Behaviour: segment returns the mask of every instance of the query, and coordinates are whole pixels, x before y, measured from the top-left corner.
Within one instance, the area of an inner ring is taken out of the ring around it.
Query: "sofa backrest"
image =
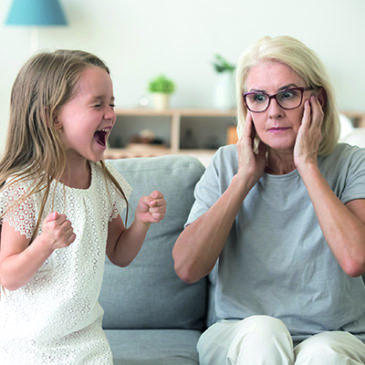
[[[104,309],[103,327],[110,329],[114,328],[131,329],[168,328],[205,329],[207,279],[203,279],[192,285],[188,285],[179,279],[174,270],[172,255],[172,248],[178,236],[182,231],[194,199],[193,194],[194,187],[204,171],[204,167],[196,158],[182,155],[170,155],[159,157],[121,159],[109,161],[122,175],[134,189],[129,201],[130,205],[130,213],[128,219],[128,224],[132,223],[136,205],[140,197],[148,194],[154,190],[159,190],[164,194],[167,204],[167,212],[164,220],[157,224],[152,224],[149,230],[145,241],[141,250],[133,262],[125,268],[117,267],[106,260],[104,279],[100,297],[100,303]]]

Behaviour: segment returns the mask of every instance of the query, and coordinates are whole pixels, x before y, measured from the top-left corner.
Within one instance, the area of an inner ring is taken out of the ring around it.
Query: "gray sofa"
[[[197,158],[180,155],[167,155],[169,156],[110,160],[133,187],[133,192],[130,198],[130,212],[128,222],[132,222],[134,215],[134,208],[138,199],[156,189],[163,193],[167,202],[167,210],[165,218],[162,222],[152,225],[142,248],[135,260],[127,268],[119,268],[106,261],[104,280],[100,297],[100,302],[104,310],[103,326],[112,349],[114,358],[114,364],[133,365],[172,365],[179,364],[183,365],[198,364],[196,345],[201,332],[206,328],[207,312],[207,279],[203,279],[191,286],[183,282],[175,274],[171,252],[177,237],[182,230],[193,202],[193,189],[205,169]]]
[[[180,155],[170,155],[161,157],[112,160],[113,164],[134,188],[130,201],[130,213],[128,222],[132,222],[134,215],[134,208],[140,196],[145,195],[156,189],[160,190],[165,196],[167,203],[167,212],[164,221],[151,226],[144,244],[136,259],[126,268],[119,268],[106,261],[104,280],[101,292],[100,302],[105,311],[103,325],[112,349],[114,358],[114,365],[183,365],[198,364],[196,345],[202,331],[214,320],[212,295],[208,294],[215,289],[205,278],[192,285],[185,284],[175,274],[171,252],[176,239],[182,230],[193,202],[193,189],[205,168],[196,158]]]

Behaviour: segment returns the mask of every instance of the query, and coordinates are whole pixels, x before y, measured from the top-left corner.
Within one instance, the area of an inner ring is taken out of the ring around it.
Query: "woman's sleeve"
[[[210,163],[201,178],[196,185],[194,191],[194,196],[195,200],[185,225],[186,226],[190,224],[206,212],[219,198],[222,192],[219,177],[220,173],[219,160],[219,155],[217,152],[212,158]]]
[[[342,193],[341,200],[346,203],[352,200],[365,198],[365,149],[357,148],[354,152],[352,156],[349,164],[346,170],[346,182],[344,190]]]

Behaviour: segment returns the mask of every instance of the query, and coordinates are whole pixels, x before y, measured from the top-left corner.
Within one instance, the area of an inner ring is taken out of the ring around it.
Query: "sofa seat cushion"
[[[105,330],[106,335],[112,349],[114,365],[198,365],[198,356],[196,346],[201,333],[195,330]]]

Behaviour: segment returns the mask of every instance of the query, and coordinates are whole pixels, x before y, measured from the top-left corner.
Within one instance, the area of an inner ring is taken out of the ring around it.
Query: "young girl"
[[[25,64],[16,78],[11,95],[10,122],[6,149],[0,164],[0,214],[1,219],[0,264],[0,284],[4,290],[0,302],[0,364],[37,365],[112,364],[112,355],[101,326],[103,310],[98,303],[106,252],[112,263],[125,267],[134,259],[141,247],[150,224],[164,219],[166,205],[162,193],[155,191],[139,200],[134,221],[130,227],[126,228],[120,215],[126,206],[131,189],[125,180],[102,160],[108,137],[115,122],[113,87],[108,68],[99,58],[86,52],[65,50],[36,55]]]

